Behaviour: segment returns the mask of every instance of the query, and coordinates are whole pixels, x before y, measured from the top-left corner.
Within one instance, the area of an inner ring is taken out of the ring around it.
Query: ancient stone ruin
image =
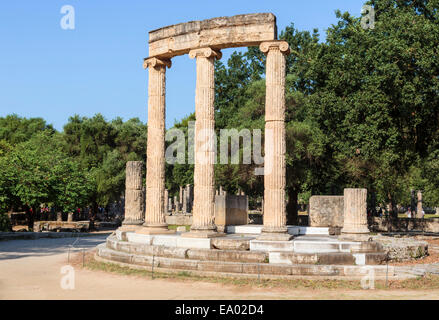
[[[215,210],[214,157],[215,153],[213,141],[208,135],[214,132],[215,123],[214,114],[214,60],[221,58],[221,49],[234,47],[257,46],[267,55],[266,74],[266,131],[272,130],[274,145],[266,148],[266,165],[273,169],[265,175],[264,234],[266,239],[290,239],[286,227],[285,198],[285,56],[289,54],[288,42],[277,40],[276,19],[274,15],[264,13],[218,18],[179,24],[151,31],[149,43],[149,57],[144,60],[144,67],[149,69],[148,108],[148,130],[146,194],[146,207],[144,228],[138,232],[146,234],[168,233],[165,217],[166,206],[164,199],[165,191],[164,158],[166,69],[172,66],[171,58],[188,53],[190,58],[196,59],[196,69],[197,75],[195,101],[196,124],[195,129],[195,157],[193,219],[191,232],[184,236],[190,237],[215,237],[219,235],[214,222]]]
[[[149,57],[144,60],[144,67],[149,69],[148,108],[148,128],[146,197],[143,196],[141,166],[138,162],[127,162],[125,219],[121,228],[108,238],[106,243],[98,246],[97,259],[138,266],[156,268],[163,271],[182,270],[199,273],[212,272],[224,274],[290,276],[305,275],[363,277],[365,266],[374,272],[376,279],[385,277],[391,279],[401,276],[396,267],[383,265],[389,259],[409,259],[427,254],[427,245],[422,241],[394,245],[394,240],[371,235],[367,224],[366,201],[367,189],[345,189],[343,198],[312,198],[310,210],[311,226],[287,226],[285,192],[286,177],[285,154],[285,57],[290,53],[288,43],[277,39],[276,17],[272,14],[264,13],[225,17],[179,24],[151,31],[149,35]],[[214,144],[211,138],[215,128],[214,109],[214,59],[221,59],[221,49],[257,45],[266,56],[266,77],[265,132],[272,132],[273,143],[265,143],[265,163],[263,213],[263,225],[247,225],[247,198],[241,191],[231,196],[222,190],[216,192],[214,177]],[[165,100],[166,72],[172,65],[171,58],[185,54],[196,60],[195,129],[195,153],[194,186],[180,187],[179,193],[172,200],[165,186]],[[170,212],[192,213],[192,224],[189,232],[184,228],[169,230],[166,220]],[[341,231],[340,237],[330,235],[330,227],[335,225]]]

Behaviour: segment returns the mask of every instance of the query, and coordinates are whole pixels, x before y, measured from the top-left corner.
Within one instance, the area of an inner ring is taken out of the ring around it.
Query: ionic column
[[[355,235],[360,234],[367,234],[370,232],[368,228],[367,213],[367,189],[362,189],[348,188],[344,190],[344,223],[341,232],[343,234]]]
[[[266,94],[265,117],[265,152],[264,175],[264,200],[263,217],[264,225],[260,239],[263,240],[289,240],[293,237],[287,233],[286,220],[285,190],[286,184],[286,174],[285,155],[286,151],[285,128],[285,86],[286,64],[285,56],[290,53],[288,42],[282,41],[274,41],[272,42],[265,42],[260,45],[260,50],[267,55],[266,64]]]
[[[165,97],[166,75],[166,67],[171,68],[171,60],[161,60],[157,58],[149,58],[144,60],[144,68],[149,68],[148,107],[148,124],[147,147],[147,165],[146,188],[146,204],[144,228],[138,232],[147,234],[154,233],[167,233],[168,230],[165,218],[164,196],[165,194]]]
[[[143,222],[144,201],[142,179],[142,161],[128,161],[126,164],[126,179],[125,186],[126,184],[125,195],[125,216],[122,225],[121,229],[126,231],[130,230],[134,230],[138,228]]]
[[[191,231],[183,236],[192,237],[213,237],[218,235],[214,221],[215,213],[214,209],[215,199],[214,177],[215,145],[214,94],[215,83],[214,82],[214,59],[221,59],[221,52],[208,48],[202,48],[189,51],[190,58],[196,58],[196,68],[197,74],[196,87],[195,110],[196,119],[195,128],[195,149],[194,188],[193,219]]]

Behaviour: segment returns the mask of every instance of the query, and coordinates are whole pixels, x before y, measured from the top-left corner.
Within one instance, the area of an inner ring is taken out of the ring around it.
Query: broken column
[[[260,50],[267,55],[266,64],[266,93],[265,116],[265,132],[266,136],[265,147],[264,176],[264,216],[263,218],[264,226],[259,240],[275,240],[288,241],[293,237],[288,232],[286,225],[286,212],[285,197],[286,175],[285,157],[286,149],[285,126],[285,86],[286,64],[285,56],[290,53],[289,44],[284,41],[273,41],[271,42],[263,42],[260,46]]]
[[[418,190],[417,195],[417,204],[416,217],[422,219],[424,217],[423,210],[422,195],[422,191],[420,190]]]
[[[125,203],[125,216],[122,225],[121,229],[126,231],[138,229],[142,225],[143,221],[144,198],[143,196],[142,173],[142,161],[128,161],[126,164],[126,176]]]
[[[173,198],[173,202],[174,212],[179,212],[179,206],[178,197],[175,195]]]
[[[367,217],[367,189],[346,188],[348,189],[344,189],[344,220],[343,227],[341,231],[342,234],[352,235],[365,234],[369,233]]]

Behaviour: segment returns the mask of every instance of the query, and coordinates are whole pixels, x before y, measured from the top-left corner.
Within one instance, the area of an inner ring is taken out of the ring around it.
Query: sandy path
[[[318,290],[296,289],[272,289],[241,287],[220,284],[162,279],[151,279],[105,273],[100,271],[92,271],[79,269],[75,270],[75,290],[65,290],[61,288],[61,267],[67,264],[67,255],[68,247],[75,239],[42,239],[40,240],[20,240],[0,242],[0,299],[212,299],[216,300],[227,299],[393,299],[439,299],[439,290],[393,290],[389,291],[379,290]],[[97,244],[104,241],[105,236],[82,238],[74,247],[90,249]]]

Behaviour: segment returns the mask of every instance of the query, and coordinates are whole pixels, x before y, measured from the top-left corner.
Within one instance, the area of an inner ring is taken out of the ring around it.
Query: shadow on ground
[[[103,234],[88,237],[66,238],[50,238],[31,240],[20,240],[0,241],[0,261],[12,259],[17,259],[32,256],[43,256],[60,254],[64,253],[73,252],[92,249],[101,243],[104,243],[109,234]]]

